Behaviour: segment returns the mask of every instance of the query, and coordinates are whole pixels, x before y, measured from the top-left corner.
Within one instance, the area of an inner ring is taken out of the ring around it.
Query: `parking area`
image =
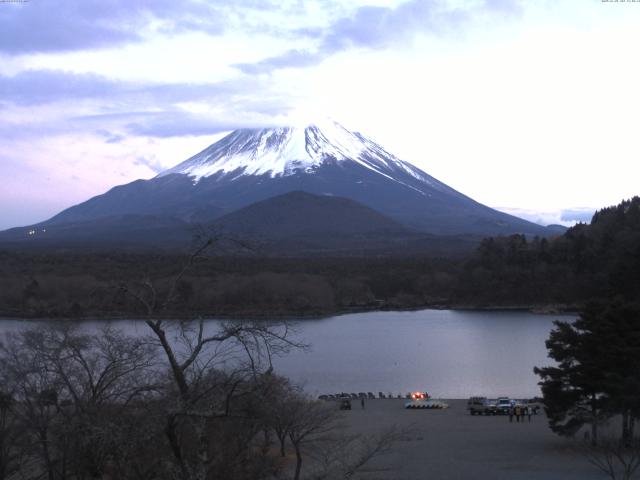
[[[392,453],[374,460],[367,471],[360,478],[372,480],[428,478],[432,480],[479,479],[530,480],[539,479],[562,480],[592,480],[604,478],[574,447],[572,442],[559,437],[549,430],[544,413],[532,417],[531,422],[510,422],[508,416],[473,416],[468,413],[466,400],[446,400],[449,409],[404,409],[406,399],[367,399],[363,410],[359,402],[353,401],[353,410],[342,413],[347,434],[372,434],[394,425],[407,431]]]

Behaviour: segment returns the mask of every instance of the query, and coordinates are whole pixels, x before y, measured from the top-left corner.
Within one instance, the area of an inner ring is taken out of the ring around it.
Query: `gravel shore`
[[[359,478],[370,480],[405,479],[454,480],[459,479],[486,480],[536,480],[540,479],[563,480],[586,480],[607,478],[597,470],[573,447],[575,443],[557,436],[548,427],[544,413],[533,415],[530,422],[517,423],[514,417],[512,424],[507,416],[470,416],[466,409],[466,400],[446,400],[450,407],[444,410],[404,410],[406,400],[392,399],[367,400],[363,411],[359,401],[353,401],[353,410],[344,412],[344,419],[348,434],[373,434],[393,425],[403,428],[411,427],[411,432],[404,436],[391,453],[375,459]]]

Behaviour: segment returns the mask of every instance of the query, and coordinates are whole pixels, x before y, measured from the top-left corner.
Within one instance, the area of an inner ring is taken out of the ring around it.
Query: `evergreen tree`
[[[571,436],[586,424],[590,424],[592,443],[597,443],[597,424],[614,415],[622,415],[622,440],[628,442],[633,436],[634,419],[640,415],[640,311],[637,306],[614,302],[606,304],[593,303],[587,306],[576,321],[571,323],[557,321],[546,343],[550,357],[557,362],[557,366],[533,369],[541,378],[541,386],[551,429],[560,435]]]
[[[612,415],[620,414],[622,421],[622,440],[626,445],[631,442],[634,432],[635,419],[640,417],[640,308],[636,305],[615,302],[609,304],[596,306],[587,311],[584,318],[585,328],[589,328],[593,335],[603,346],[598,359],[601,368],[604,373],[604,379],[603,388],[607,397],[607,408]]]
[[[534,372],[540,376],[542,380],[539,384],[543,393],[545,408],[551,429],[559,435],[572,436],[586,424],[591,424],[591,438],[593,443],[597,443],[597,425],[604,417],[604,407],[603,376],[594,366],[592,361],[596,346],[591,336],[582,331],[574,324],[556,321],[555,327],[546,343],[550,358],[557,362],[557,366],[551,367],[534,368]]]

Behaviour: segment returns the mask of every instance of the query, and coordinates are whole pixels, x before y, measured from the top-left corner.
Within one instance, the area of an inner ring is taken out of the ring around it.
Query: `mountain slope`
[[[413,231],[372,209],[350,199],[294,191],[252,204],[232,212],[205,226],[196,226],[169,216],[127,214],[41,226],[29,230],[33,233],[25,236],[24,229],[18,228],[0,232],[0,248],[39,250],[99,250],[124,249],[133,251],[148,250],[187,250],[193,245],[194,235],[209,232],[218,238],[219,251],[234,254],[290,256],[329,255],[334,256],[400,256],[416,254],[426,254],[436,256],[457,256],[470,253],[482,238],[471,236],[437,236]]]
[[[428,252],[434,255],[456,255],[470,252],[481,239],[476,237],[446,237],[430,235],[407,229],[397,222],[364,205],[346,198],[310,194],[306,192],[294,191],[249,205],[224,216],[212,223],[212,229],[226,238],[239,238],[246,245],[260,253],[291,256],[328,254],[335,255],[404,255]]]
[[[161,249],[186,248],[193,238],[193,227],[188,223],[171,216],[124,214],[122,215],[103,216],[96,219],[87,219],[49,225],[40,225],[26,228],[15,228],[0,233],[0,248],[59,249],[71,248],[76,249],[141,249],[156,248]]]
[[[104,218],[161,217],[186,224],[207,224],[219,217],[257,202],[294,191],[348,198],[374,210],[409,229],[431,234],[484,236],[517,233],[546,236],[557,232],[485,206],[451,188],[409,163],[399,159],[360,133],[349,131],[334,122],[322,122],[299,128],[243,129],[235,131],[191,158],[149,180],[140,180],[113,188],[104,194],[65,210],[35,227],[53,232],[57,226],[82,223],[94,224]],[[25,236],[31,226],[21,230]]]
[[[262,238],[279,239],[300,236],[315,236],[319,238],[340,235],[363,235],[381,233],[401,234],[405,235],[409,233],[401,224],[357,202],[346,198],[315,195],[300,191],[294,191],[258,202],[233,212],[213,222],[213,227],[217,231]]]

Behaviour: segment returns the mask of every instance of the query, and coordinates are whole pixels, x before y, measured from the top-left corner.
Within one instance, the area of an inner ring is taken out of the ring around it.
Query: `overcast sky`
[[[235,127],[282,125],[327,116],[376,140],[391,152],[482,203],[546,224],[589,219],[593,210],[639,194],[640,176],[640,3],[617,3],[598,0],[423,0],[291,1],[275,0],[33,0],[0,2],[0,229],[42,221],[63,209],[130,180],[149,178],[187,158]]]

